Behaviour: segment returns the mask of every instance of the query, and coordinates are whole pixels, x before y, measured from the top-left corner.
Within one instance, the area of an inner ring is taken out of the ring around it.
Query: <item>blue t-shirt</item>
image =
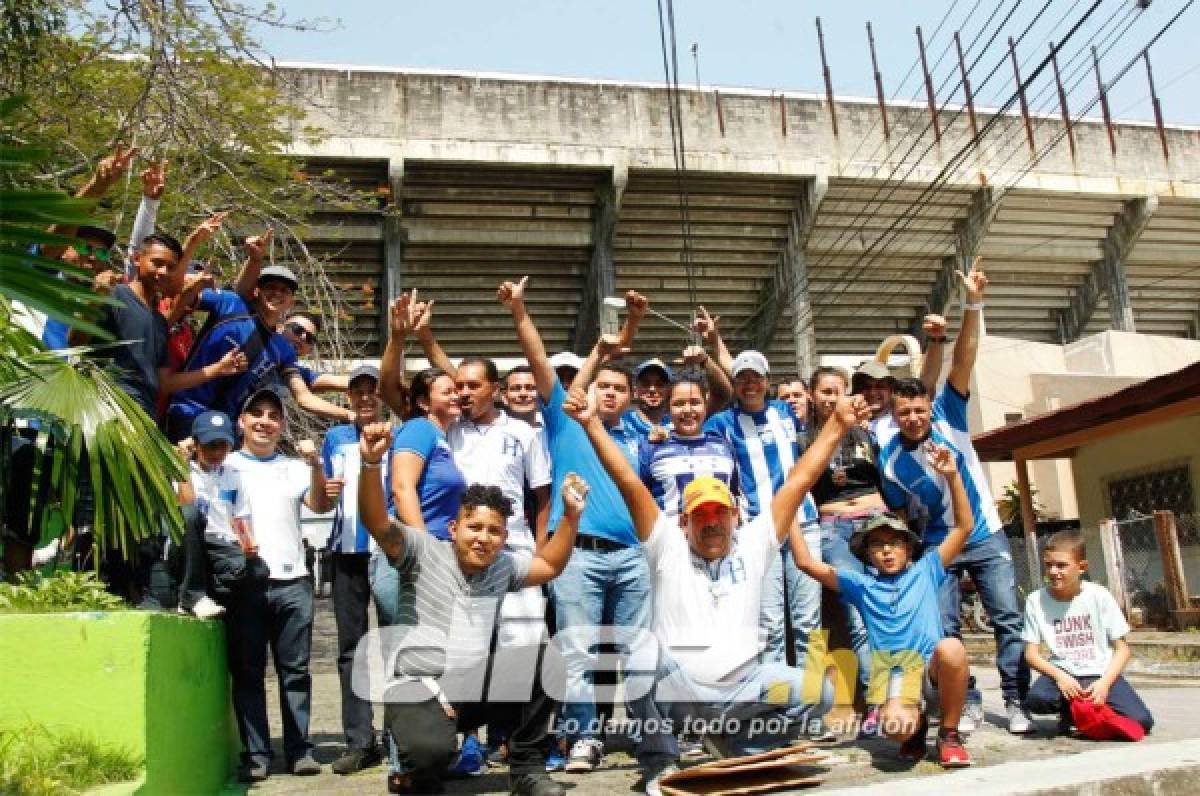
[[[879,447],[879,464],[882,497],[893,510],[906,509],[911,495],[928,512],[928,518],[924,532],[925,545],[939,545],[955,525],[951,496],[948,484],[930,465],[922,443],[911,444],[904,437],[890,417],[875,426]],[[974,527],[966,543],[977,543],[1002,530],[1003,526],[967,427],[967,397],[960,394],[948,383],[932,403],[930,439],[954,452],[974,517]]]
[[[628,545],[637,545],[639,541],[631,516],[620,492],[600,462],[582,426],[564,412],[562,406],[568,394],[556,379],[549,402],[542,404],[543,420],[553,473],[552,502],[548,528],[553,533],[562,517],[561,488],[567,472],[575,472],[585,480],[590,488],[586,506],[579,525],[580,532]],[[610,431],[635,469],[637,465],[637,434],[619,424]]]
[[[682,494],[685,488],[694,478],[704,475],[716,477],[727,485],[735,496],[740,489],[734,452],[724,437],[712,431],[696,437],[681,437],[674,434],[661,443],[644,443],[640,454],[639,475],[650,490],[660,508],[670,515],[682,514]]]
[[[895,575],[866,574],[850,569],[837,569],[837,576],[842,597],[860,611],[867,631],[871,649],[892,653],[907,651],[918,652],[927,662],[944,633],[938,596],[940,587],[947,576],[938,549],[932,548],[905,570]]]
[[[322,449],[322,459],[326,478],[341,477],[346,480],[338,503],[327,546],[329,550],[341,553],[367,553],[372,551],[372,536],[358,518],[358,484],[361,468],[359,445],[360,429],[354,424],[340,424],[329,429],[324,438]],[[394,501],[391,486],[391,475],[394,455],[397,451],[397,438],[394,434],[392,449],[384,456],[383,467],[374,472],[382,479],[388,515],[394,515]]]
[[[264,343],[262,350],[244,373],[216,378],[194,387],[175,393],[172,397],[168,414],[191,418],[209,410],[221,411],[234,418],[238,416],[246,399],[255,391],[293,373],[296,366],[296,353],[284,337],[264,325],[240,296],[233,291],[219,290],[203,290],[197,308],[210,314],[201,338],[196,342],[182,371],[193,371],[218,361],[236,346],[244,351],[253,337],[260,334]]]
[[[445,435],[431,420],[422,417],[407,421],[396,435],[392,449],[394,453],[409,452],[417,454],[425,461],[417,486],[417,492],[426,529],[437,538],[445,540],[449,538],[448,523],[457,518],[462,497],[468,485],[464,476],[454,462],[453,454]]]
[[[746,505],[750,520],[769,508],[771,500],[800,456],[798,436],[801,426],[790,406],[784,401],[769,400],[761,411],[745,411],[737,404],[710,417],[703,429],[721,435],[734,449],[741,493]],[[798,519],[804,526],[818,522],[817,508],[810,494],[806,494],[798,513]]]

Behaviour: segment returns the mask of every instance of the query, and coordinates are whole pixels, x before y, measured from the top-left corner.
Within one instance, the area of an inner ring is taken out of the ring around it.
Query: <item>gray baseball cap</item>
[[[270,265],[261,270],[257,283],[258,285],[262,285],[266,281],[273,280],[280,280],[288,283],[294,292],[299,286],[298,280],[294,272],[285,266],[279,265]]]

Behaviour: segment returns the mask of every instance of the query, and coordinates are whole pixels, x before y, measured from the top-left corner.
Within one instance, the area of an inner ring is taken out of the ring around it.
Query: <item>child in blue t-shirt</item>
[[[892,514],[879,514],[850,538],[850,551],[869,565],[866,574],[813,560],[805,545],[794,540],[791,546],[798,568],[828,588],[837,591],[862,614],[874,656],[868,702],[881,705],[878,720],[881,734],[900,743],[901,757],[915,761],[925,758],[928,723],[920,702],[924,679],[936,687],[943,717],[936,744],[942,767],[954,768],[972,765],[957,728],[965,700],[970,665],[962,641],[944,634],[937,593],[947,576],[946,568],[960,552],[973,527],[974,518],[955,455],[947,448],[927,441],[926,449],[935,477],[944,481],[952,499],[954,526],[937,547],[929,547],[916,561],[912,558],[921,541],[905,522]]]

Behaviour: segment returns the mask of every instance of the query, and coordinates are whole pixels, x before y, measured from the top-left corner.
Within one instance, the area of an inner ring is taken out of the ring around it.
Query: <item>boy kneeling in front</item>
[[[874,655],[868,701],[882,704],[878,719],[881,733],[900,744],[900,756],[915,761],[923,759],[927,752],[928,717],[921,704],[921,682],[926,678],[936,689],[943,714],[937,744],[941,766],[952,769],[972,765],[957,730],[965,699],[970,666],[961,640],[944,636],[937,592],[947,576],[946,567],[956,558],[974,526],[974,519],[959,471],[959,460],[950,449],[928,442],[923,450],[928,478],[944,479],[950,489],[955,526],[942,542],[914,561],[913,554],[921,541],[902,520],[891,514],[880,514],[850,538],[850,550],[870,567],[865,574],[813,560],[800,540],[793,538],[792,549],[798,568],[841,596],[861,612]]]
[[[546,583],[561,574],[571,554],[588,487],[576,474],[568,473],[563,484],[564,515],[557,530],[534,556],[504,550],[511,503],[497,486],[471,485],[463,495],[457,519],[449,524],[451,541],[442,541],[427,532],[402,525],[388,516],[382,481],[376,472],[392,443],[391,423],[367,424],[360,437],[359,516],[400,576],[396,628],[400,645],[386,657],[395,663],[386,697],[385,724],[391,732],[412,793],[439,793],[457,749],[456,733],[474,730],[511,710],[513,704],[484,696],[483,685],[490,658],[492,635],[504,594]],[[508,739],[511,793],[533,796],[561,796],[565,791],[544,772],[550,718],[556,705],[544,692],[535,671],[528,700],[521,706],[519,726]]]
[[[1131,649],[1124,639],[1130,628],[1115,599],[1102,585],[1081,580],[1088,566],[1083,535],[1078,531],[1061,531],[1048,538],[1042,555],[1047,585],[1027,597],[1025,613],[1025,657],[1030,666],[1041,674],[1026,697],[1025,706],[1031,713],[1060,715],[1060,732],[1067,732],[1073,722],[1084,736],[1098,740],[1140,740],[1155,724],[1147,706],[1121,674],[1131,657]],[[1040,652],[1042,643],[1049,647],[1049,659]]]

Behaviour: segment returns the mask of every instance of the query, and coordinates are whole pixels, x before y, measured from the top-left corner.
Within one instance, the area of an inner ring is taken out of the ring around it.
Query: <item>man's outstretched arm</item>
[[[953,350],[948,382],[960,395],[968,395],[970,387],[970,379],[976,360],[977,352],[982,329],[982,311],[984,295],[988,280],[980,264],[981,258],[976,257],[968,274],[957,273],[959,278],[963,283],[966,291],[966,301],[964,305],[960,333]]]
[[[398,559],[404,555],[404,537],[400,530],[393,525],[387,509],[383,483],[377,471],[392,444],[393,436],[392,425],[386,421],[367,425],[362,431],[359,442],[361,464],[358,489],[358,504],[359,516],[364,526],[392,561]]]
[[[526,309],[524,301],[524,293],[530,277],[525,275],[518,283],[506,281],[497,289],[497,299],[511,311],[519,342],[525,357],[532,371],[538,392],[543,401],[549,402],[557,377],[550,363],[541,336]]]
[[[870,408],[861,396],[841,398],[833,414],[790,471],[785,481],[771,501],[771,509],[777,535],[780,543],[786,538],[798,510],[805,496],[824,471],[845,434],[870,417]]]

